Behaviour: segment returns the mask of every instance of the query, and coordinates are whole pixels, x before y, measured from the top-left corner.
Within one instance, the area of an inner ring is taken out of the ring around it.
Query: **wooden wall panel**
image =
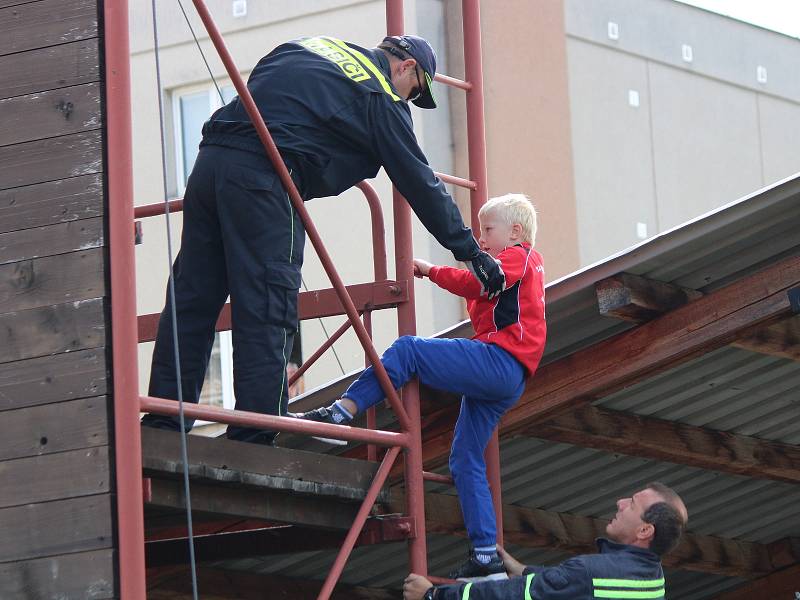
[[[0,189],[4,189],[100,172],[102,168],[102,138],[100,130],[80,133],[2,147],[0,147]]]
[[[104,223],[101,217],[96,218],[74,221],[20,231],[0,234],[0,266],[10,263],[93,249],[102,247],[104,243]],[[81,264],[86,260],[80,259]]]
[[[21,311],[38,307],[102,297],[105,291],[104,254],[102,247],[66,254],[16,262],[0,265],[0,312]]]
[[[112,544],[112,502],[109,494],[92,496],[0,509],[0,530],[3,534],[0,538],[0,562],[16,561],[73,552],[110,548]]]
[[[98,33],[97,5],[96,1],[82,0],[42,0],[35,2],[31,2],[13,7],[0,9],[0,31],[4,32],[0,39],[0,55],[13,53],[96,37]]]
[[[103,89],[98,18],[101,0],[0,0],[0,175],[0,533],[0,598],[106,599],[119,595],[113,534],[116,520],[113,471],[114,449],[110,441],[114,415],[107,382],[108,260],[105,212]]]
[[[0,314],[0,363],[15,361],[77,350],[102,347],[105,343],[105,322],[102,299],[89,300],[22,311]]]
[[[108,414],[105,396],[50,404],[3,412],[0,421],[0,437],[3,441],[0,447],[0,460],[9,460],[107,445],[109,440]]]
[[[110,465],[107,446],[101,446],[0,462],[0,481],[8,482],[8,485],[0,486],[0,508],[32,503],[92,495],[109,492]]]
[[[101,110],[100,87],[98,83],[85,84],[0,100],[0,114],[4,115],[0,123],[0,146],[13,144],[100,128],[101,124]]]
[[[103,192],[102,175],[97,173],[87,175],[13,188],[0,191],[0,233],[95,217],[103,215]]]
[[[105,348],[99,348],[65,353],[8,363],[0,364],[0,411],[16,409],[67,400],[104,395],[107,390]]]
[[[100,73],[98,43],[96,39],[89,39],[0,57],[0,98],[5,98],[98,81]]]
[[[0,598],[9,598],[75,600],[105,600],[114,597],[114,570],[113,565],[114,551],[109,549],[77,553],[9,563],[0,564]]]

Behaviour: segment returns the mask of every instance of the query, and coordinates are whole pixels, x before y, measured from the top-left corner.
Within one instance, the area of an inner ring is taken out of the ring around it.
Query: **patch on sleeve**
[[[568,586],[569,582],[560,569],[547,569],[541,576],[547,584],[550,587],[555,590],[561,590]]]

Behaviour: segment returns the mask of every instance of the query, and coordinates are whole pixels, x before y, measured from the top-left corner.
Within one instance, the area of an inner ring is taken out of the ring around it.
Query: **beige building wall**
[[[800,55],[799,40],[670,0],[566,0],[565,7],[572,138],[580,263],[587,265],[800,171],[800,146],[794,142],[800,129],[800,77],[796,76]]]
[[[494,196],[512,192],[522,192],[531,197],[539,213],[539,230],[536,246],[543,256],[548,281],[572,272],[579,266],[570,128],[566,41],[564,27],[564,4],[562,0],[509,0],[501,3],[483,0],[481,4],[481,37],[483,64],[489,195]],[[463,37],[460,2],[450,1],[447,5],[448,49],[453,61],[459,59],[451,75],[464,78]],[[452,97],[457,173],[467,178],[466,130],[463,126],[465,110],[464,94],[453,92]],[[461,193],[459,197],[465,204],[469,202],[467,193]]]

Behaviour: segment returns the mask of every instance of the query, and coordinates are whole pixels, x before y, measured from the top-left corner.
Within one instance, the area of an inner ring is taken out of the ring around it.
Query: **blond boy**
[[[483,455],[486,446],[501,416],[517,402],[524,389],[526,378],[535,372],[543,352],[546,334],[544,299],[544,275],[541,256],[533,249],[537,227],[535,208],[524,194],[508,194],[488,201],[479,212],[481,230],[480,247],[500,263],[507,282],[506,291],[491,299],[482,293],[481,285],[468,270],[436,265],[415,258],[414,271],[416,277],[427,277],[437,285],[465,299],[475,334],[472,339],[439,339],[405,336],[398,339],[383,355],[381,360],[394,386],[399,388],[415,375],[428,386],[462,395],[460,414],[456,424],[449,465],[457,489],[466,527],[472,546],[469,558],[461,567],[450,573],[451,578],[505,577],[503,563],[496,550],[496,523]],[[372,368],[368,368],[333,405],[294,416],[318,422],[349,424],[356,415],[385,398]],[[346,443],[335,440],[325,440],[334,443]]]

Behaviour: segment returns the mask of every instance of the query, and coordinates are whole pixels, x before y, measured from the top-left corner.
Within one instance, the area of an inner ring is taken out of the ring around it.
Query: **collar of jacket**
[[[595,540],[598,550],[601,554],[619,552],[627,552],[637,554],[639,554],[656,562],[660,562],[660,557],[655,553],[647,549],[635,546],[618,543],[602,537]]]
[[[388,82],[394,87],[391,81],[391,71],[389,61],[383,51],[379,49],[370,50],[370,57],[373,61],[384,74],[386,77]]]

